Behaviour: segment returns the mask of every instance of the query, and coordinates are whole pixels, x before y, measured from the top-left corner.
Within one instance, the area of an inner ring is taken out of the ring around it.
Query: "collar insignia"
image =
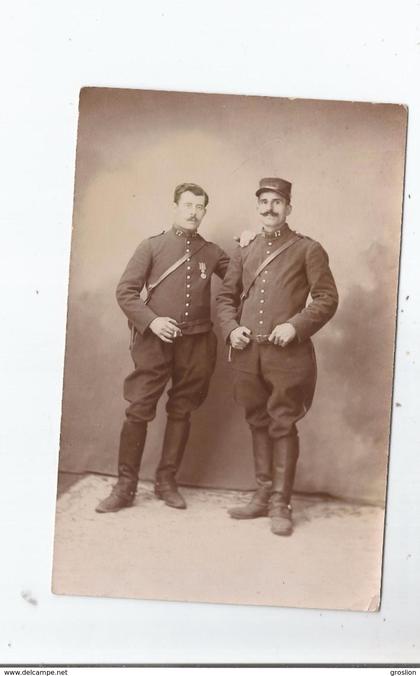
[[[196,230],[191,231],[176,227],[175,230],[175,234],[179,237],[196,238],[198,234]]]

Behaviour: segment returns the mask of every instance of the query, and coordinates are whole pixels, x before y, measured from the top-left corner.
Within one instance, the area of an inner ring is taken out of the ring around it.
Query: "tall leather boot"
[[[230,508],[228,512],[232,518],[239,519],[252,519],[268,515],[268,508],[272,487],[272,482],[271,478],[272,470],[272,441],[269,436],[267,428],[251,428],[257,489],[251,499],[246,505]]]
[[[274,534],[286,536],[293,533],[292,512],[290,504],[299,452],[299,442],[297,436],[288,436],[279,439],[275,439],[273,443],[273,479],[272,494],[270,499],[269,514],[271,518],[271,530]]]
[[[131,506],[134,500],[137,487],[139,470],[146,438],[147,426],[147,422],[142,422],[136,423],[126,420],[123,424],[120,437],[120,441],[118,463],[118,479],[109,496],[100,502],[96,508],[96,512],[102,513],[119,511],[121,509]]]
[[[184,499],[178,490],[175,478],[176,473],[181,463],[189,435],[190,428],[190,424],[189,420],[177,420],[168,418],[165,431],[161,457],[156,473],[155,484],[155,494],[158,498],[163,500],[168,506],[179,509],[185,509],[187,505]]]

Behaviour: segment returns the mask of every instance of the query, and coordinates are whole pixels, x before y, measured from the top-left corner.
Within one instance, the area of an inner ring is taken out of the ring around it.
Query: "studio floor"
[[[97,475],[85,475],[74,483],[71,476],[61,478],[56,520],[53,589],[56,594],[203,602],[253,604],[326,609],[377,610],[379,602],[384,511],[381,507],[352,504],[332,499],[304,496],[293,496],[295,532],[290,538],[271,535],[268,518],[243,521],[232,520],[227,513],[228,506],[245,502],[250,494],[234,491],[181,488],[188,505],[188,510],[173,510],[154,497],[152,484],[141,481],[134,506],[116,513],[99,514],[94,511],[96,504],[109,493],[116,479]]]

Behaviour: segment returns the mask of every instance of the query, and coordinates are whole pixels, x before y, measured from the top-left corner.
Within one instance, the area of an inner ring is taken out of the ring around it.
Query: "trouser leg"
[[[242,371],[235,369],[233,370],[234,388],[234,398],[237,404],[243,407],[245,411],[245,418],[252,429],[268,428],[270,423],[270,417],[267,410],[267,404],[271,391],[271,386],[265,382],[260,373]]]
[[[212,375],[215,369],[217,349],[217,340],[215,334],[211,331],[206,333],[182,336],[174,341],[172,368],[171,372],[172,378],[171,387],[168,392],[168,399],[166,407],[168,418],[176,420],[182,420],[189,419],[191,412],[199,408],[205,400],[207,396]]]
[[[190,430],[190,414],[203,403],[207,395],[211,378],[215,367],[217,340],[213,332],[203,334],[187,335],[177,339],[174,344],[172,367],[172,381],[168,396],[167,408],[168,417],[164,437],[161,457],[156,474],[155,492],[169,506],[177,508],[186,508],[185,501],[178,491],[175,478],[184,454]]]
[[[121,432],[118,459],[118,480],[110,495],[102,501],[101,501],[95,510],[100,513],[117,511],[125,507],[130,507],[134,500],[138,481],[138,475],[145,443],[147,430],[147,422],[134,423],[127,420],[123,424]]]
[[[268,515],[268,506],[272,488],[272,441],[269,436],[267,428],[251,428],[252,436],[252,442],[257,489],[250,500],[246,505],[235,507],[229,510],[230,517],[238,519],[250,519]]]
[[[133,503],[137,486],[139,470],[145,442],[147,429],[147,422],[154,418],[157,404],[171,373],[172,345],[165,344],[150,331],[146,331],[143,335],[137,333],[130,352],[136,369],[124,380],[124,397],[129,403],[126,413],[126,418],[121,431],[118,458],[118,480],[109,497],[104,500],[97,506],[96,511],[101,512],[116,511]]]
[[[124,381],[124,398],[130,403],[125,412],[127,419],[132,422],[141,422],[154,420],[157,404],[171,376],[172,372],[174,345],[162,341],[148,329],[143,335],[137,333],[131,352],[135,368]]]
[[[316,379],[316,364],[312,344],[307,342],[283,348],[272,345],[262,345],[260,351],[260,369],[261,378],[269,392],[266,402],[266,410],[269,417],[269,434],[274,439],[296,435],[296,423],[304,417],[311,407],[315,389]]]
[[[278,535],[290,535],[293,531],[290,504],[299,452],[299,443],[296,426],[297,422],[308,412],[312,402],[316,381],[316,364],[312,344],[308,341],[303,343],[295,343],[283,349],[271,345],[263,346],[260,352],[261,377],[270,389],[270,395],[267,401],[267,411],[270,418],[269,433],[273,440],[273,481],[269,512],[272,532]]]

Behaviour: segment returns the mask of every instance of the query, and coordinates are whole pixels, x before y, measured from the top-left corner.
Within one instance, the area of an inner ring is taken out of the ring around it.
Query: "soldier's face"
[[[182,193],[178,202],[174,204],[174,225],[187,229],[194,230],[199,227],[200,224],[206,213],[205,202],[205,197],[196,195],[189,191]]]
[[[286,220],[291,211],[291,206],[284,198],[274,191],[267,191],[260,194],[257,200],[257,210],[260,216],[261,221],[265,229],[269,230],[273,230],[277,229],[286,222]]]

